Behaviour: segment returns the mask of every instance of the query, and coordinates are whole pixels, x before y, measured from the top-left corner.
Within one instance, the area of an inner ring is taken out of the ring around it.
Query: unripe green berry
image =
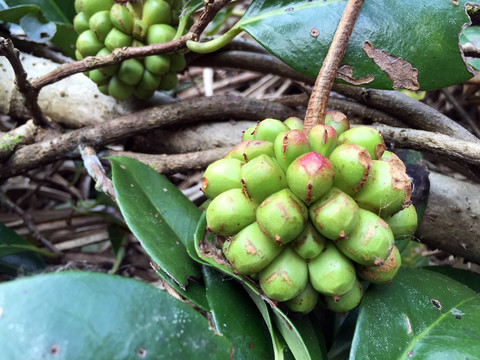
[[[289,309],[295,312],[299,312],[305,314],[310,313],[316,306],[318,302],[320,294],[314,289],[310,282],[308,282],[304,289],[300,294],[293,298],[285,302]]]
[[[330,126],[332,126],[335,130],[338,138],[342,133],[350,129],[350,125],[346,115],[343,113],[339,111],[333,110],[328,110],[325,119],[325,125]]]
[[[306,262],[291,248],[287,247],[265,268],[259,272],[259,280],[260,286],[265,294],[271,299],[279,301],[287,301],[299,295],[305,288],[308,282],[308,270]]]
[[[94,69],[96,70],[91,70],[89,73],[89,78],[98,85],[104,85],[108,84],[111,76],[106,75],[99,70],[100,69]]]
[[[252,125],[252,126],[245,130],[242,134],[242,141],[253,140],[254,140],[254,130],[255,132],[256,125]]]
[[[295,239],[302,231],[307,223],[308,215],[308,210],[301,200],[297,197],[288,189],[282,189],[269,197],[259,205],[257,212],[257,222],[264,233],[270,238],[278,244],[284,245]]]
[[[180,72],[184,70],[186,66],[186,62],[185,57],[183,53],[174,53],[170,55],[171,59],[170,64],[170,71],[173,72]]]
[[[297,117],[290,117],[285,120],[284,119],[284,124],[288,126],[290,130],[294,130],[294,129],[302,131],[303,129],[303,120]]]
[[[178,86],[178,77],[176,73],[170,71],[168,72],[162,76],[162,79],[159,85],[158,89],[163,91],[167,91],[172,90]]]
[[[211,199],[228,190],[235,188],[242,188],[241,177],[241,167],[243,163],[239,160],[230,158],[232,159],[219,159],[208,166],[203,175],[201,190],[207,197]]]
[[[134,19],[131,13],[123,6],[117,3],[111,7],[110,12],[110,19],[114,27],[120,31],[126,34],[132,34],[133,27],[134,23]]]
[[[135,87],[134,94],[136,98],[143,100],[147,100],[151,98],[154,95],[155,91],[155,90],[148,89],[144,89],[140,87],[138,85]]]
[[[84,57],[91,56],[95,56],[104,46],[102,42],[98,40],[96,36],[92,30],[86,30],[79,35],[76,42],[76,47],[80,54]]]
[[[308,221],[304,229],[295,239],[292,243],[293,249],[303,258],[308,262],[309,261],[317,256],[322,252],[325,247],[325,245],[328,240],[324,237],[318,232],[310,221]]]
[[[149,26],[156,24],[170,24],[172,19],[172,10],[169,3],[165,1],[161,0],[148,0],[144,3],[142,20]]]
[[[136,87],[151,91],[155,91],[158,87],[163,76],[155,74],[145,69],[143,73],[142,78]]]
[[[354,200],[348,195],[337,188],[332,187],[326,195],[312,204],[309,210],[310,218],[316,229],[324,236],[332,240],[334,240],[347,237],[354,229],[358,220],[358,206]]]
[[[379,159],[382,155],[385,149],[385,146],[382,135],[375,129],[369,127],[363,126],[359,126],[351,129],[345,132],[338,137],[338,146],[347,143],[353,143],[366,149],[369,153],[373,161],[374,160]]]
[[[362,188],[357,193],[353,195],[359,206],[363,208],[371,211],[383,217],[392,215],[400,210],[409,203],[411,195],[411,183],[402,166],[398,166],[391,162],[387,162],[379,160],[373,160],[371,169]]]
[[[274,158],[266,155],[259,155],[259,156],[243,165],[241,168],[241,182],[243,185],[244,189],[253,200],[260,203],[275,192],[287,187],[287,183],[285,174]]]
[[[287,170],[286,175],[288,185],[292,192],[304,202],[309,205],[319,199],[329,191],[332,185],[335,174],[334,169],[327,158],[315,151],[313,151],[300,156],[294,161],[290,165]]]
[[[77,13],[84,12],[88,18],[96,13],[102,11],[110,9],[114,3],[113,0],[75,0],[75,8]]]
[[[144,22],[141,20],[135,17],[133,25],[132,34],[133,38],[138,40],[140,41],[144,41],[147,33],[148,31],[148,25]]]
[[[115,75],[118,70],[118,68],[121,66],[118,64],[114,64],[116,65],[112,65],[104,67],[99,69],[99,71],[103,73],[104,75],[111,76]],[[106,48],[102,48],[96,55],[97,56],[105,56],[111,54],[111,51]]]
[[[125,60],[121,63],[117,73],[117,77],[124,82],[130,85],[135,85],[139,83],[142,78],[144,70],[143,64],[140,60],[133,58]]]
[[[80,34],[85,31],[90,29],[89,24],[89,19],[84,12],[80,12],[75,16],[73,21],[74,25],[74,30],[78,33],[76,34]]]
[[[395,240],[400,240],[408,238],[415,233],[416,229],[417,229],[418,219],[416,210],[413,204],[410,205],[391,216],[385,217],[385,220],[390,227],[393,233]]]
[[[378,266],[383,264],[390,253],[394,243],[394,239],[392,231],[386,222],[374,213],[363,209],[359,209],[357,223],[354,229],[347,238],[340,239],[334,243],[342,253],[357,263],[367,266]]]
[[[362,188],[370,171],[372,162],[371,157],[367,150],[355,144],[342,144],[334,149],[329,158],[330,162],[334,168],[335,174],[333,185],[351,196]]]
[[[169,41],[173,40],[176,34],[176,30],[172,26],[165,24],[154,24],[149,27],[146,38],[148,44],[163,43],[169,42]]]
[[[275,157],[277,161],[283,170],[286,171],[292,162],[297,158],[302,155],[311,151],[312,150],[309,143],[307,138],[303,132],[299,130],[295,129],[287,131],[278,134],[274,142],[274,147]]]
[[[270,240],[260,229],[257,223],[255,222],[244,228],[230,240],[226,241],[223,246],[223,253],[235,270],[242,275],[247,275],[259,272],[275,259],[275,257],[284,249]]]
[[[241,189],[232,189],[222,193],[213,199],[206,211],[206,219],[208,228],[213,232],[219,235],[228,236],[233,235],[237,233],[246,226],[254,222],[256,211],[258,205],[247,196],[244,193]]]
[[[330,296],[325,297],[325,301],[327,305],[327,308],[334,312],[343,314],[356,308],[360,303],[363,297],[363,287],[361,282],[357,279],[355,283],[351,289],[346,293],[340,296],[328,297]]]
[[[335,129],[331,126],[321,124],[317,124],[310,131],[308,136],[308,140],[310,145],[313,150],[321,154],[326,157],[329,157],[331,153],[337,145],[337,135]]]
[[[281,121],[276,119],[268,118],[259,122],[254,132],[254,136],[255,140],[269,141],[273,143],[279,133],[289,130],[288,126]]]
[[[124,33],[116,28],[112,28],[112,29],[108,34],[106,38],[104,43],[106,48],[111,51],[112,51],[117,48],[127,47],[131,45],[132,40],[131,36],[128,35]]]
[[[170,66],[170,56],[168,55],[153,55],[145,57],[144,63],[145,61],[145,67],[151,72],[155,74],[162,75],[167,74],[169,70]]]
[[[258,156],[263,154],[274,157],[274,148],[273,143],[267,141],[251,140],[246,140],[248,141],[243,141],[232,149],[224,158],[235,158],[242,161],[247,162],[252,160]]]
[[[389,255],[382,266],[377,266],[367,267],[361,265],[357,266],[357,274],[363,279],[372,283],[377,284],[390,284],[401,266],[401,255],[397,247],[394,245]]]
[[[384,152],[379,160],[380,160],[391,163],[396,167],[400,169],[405,173],[407,172],[406,166],[405,165],[401,159],[394,153],[389,151],[384,151]]]
[[[346,257],[329,241],[327,241],[324,251],[309,262],[308,267],[311,284],[318,292],[327,296],[339,296],[344,294],[351,290],[355,283],[356,277],[355,267],[350,260]]]
[[[131,85],[125,83],[119,79],[115,76],[113,76],[110,80],[108,86],[108,93],[113,97],[118,100],[125,100],[132,96],[134,91],[134,87]]]
[[[96,13],[91,17],[89,21],[89,25],[90,29],[94,32],[99,41],[103,42],[110,31],[114,27],[110,20],[110,15],[109,11],[102,11]]]

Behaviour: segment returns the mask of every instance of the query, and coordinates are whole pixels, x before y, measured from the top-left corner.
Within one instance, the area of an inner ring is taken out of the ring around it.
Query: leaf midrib
[[[478,301],[478,297],[479,296],[475,295],[470,298],[464,300],[453,306],[447,311],[443,314],[429,326],[420,333],[414,337],[413,341],[409,345],[398,359],[406,359],[408,354],[422,338],[423,338],[437,325],[450,314],[453,308],[457,308],[464,304],[468,302],[477,299]]]

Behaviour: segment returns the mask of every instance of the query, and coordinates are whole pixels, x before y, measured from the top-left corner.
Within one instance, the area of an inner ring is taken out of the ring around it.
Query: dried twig
[[[308,135],[312,127],[317,124],[324,123],[326,113],[328,98],[330,93],[341,61],[345,53],[349,39],[354,27],[357,18],[364,0],[349,0],[342,15],[341,19],[335,33],[329,50],[324,60],[318,76],[315,83],[310,100],[308,105],[304,123],[303,132]]]
[[[0,202],[5,205],[13,211],[20,217],[22,218],[25,224],[28,228],[33,237],[49,250],[57,255],[61,255],[61,252],[47,239],[40,233],[35,224],[30,214],[24,211],[14,202],[9,199],[5,193],[0,192]]]
[[[99,160],[95,151],[92,147],[79,145],[78,147],[84,164],[84,166],[90,176],[94,179],[96,184],[95,188],[99,191],[103,192],[109,196],[115,201],[116,199],[115,191],[113,185],[111,181],[107,176],[103,167]]]

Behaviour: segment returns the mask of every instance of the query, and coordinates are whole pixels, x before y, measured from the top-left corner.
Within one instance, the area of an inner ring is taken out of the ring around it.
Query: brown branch
[[[190,123],[210,121],[231,120],[260,120],[267,117],[284,118],[294,114],[293,110],[282,105],[260,100],[230,96],[211,97],[197,98],[144,110],[109,121],[95,127],[88,127],[66,133],[47,140],[20,148],[4,163],[0,170],[0,181],[39,167],[57,160],[68,158],[76,158],[80,155],[77,148],[79,144],[96,148],[106,144],[123,140],[129,137],[149,131],[156,128],[167,126],[176,126]]]
[[[394,144],[395,147],[412,149],[430,152],[442,157],[444,157],[459,163],[467,163],[480,168],[480,144],[473,142],[454,138],[450,136],[426,131],[392,127],[384,125],[378,125],[374,127],[381,132],[386,142]]]
[[[116,201],[116,197],[114,188],[111,180],[107,176],[104,169],[99,160],[95,151],[92,147],[88,146],[83,147],[79,144],[79,151],[83,160],[84,166],[88,173],[94,180],[96,185],[95,186],[96,190],[103,192],[115,201]]]
[[[221,8],[227,4],[230,0],[215,0],[212,2],[206,3],[204,11],[202,13],[192,26],[187,34],[177,39],[167,43],[153,44],[141,47],[128,47],[116,49],[109,55],[98,57],[87,57],[82,60],[62,65],[51,72],[33,80],[32,85],[37,92],[43,87],[58,81],[74,74],[102,67],[119,63],[130,58],[174,52],[186,48],[186,42],[189,40],[196,40]]]
[[[225,155],[232,147],[228,147],[226,148],[220,148],[181,154],[165,154],[157,155],[137,153],[125,151],[117,151],[109,150],[102,153],[103,156],[124,156],[132,158],[142,162],[148,165],[158,172],[166,175],[191,170],[199,170],[204,169],[211,163],[225,156]]]
[[[467,112],[458,102],[453,95],[448,89],[441,89],[441,91],[445,97],[446,97],[447,101],[451,103],[458,113],[470,126],[476,136],[479,137],[480,135],[480,129],[479,127],[474,120]]]
[[[5,56],[10,63],[16,76],[16,85],[18,90],[24,97],[23,101],[26,107],[29,111],[33,119],[34,124],[43,127],[51,127],[52,125],[47,119],[40,108],[37,101],[38,97],[38,92],[32,84],[27,80],[27,75],[19,58],[19,51],[15,49],[11,40],[0,37],[0,56]]]
[[[429,106],[421,102],[411,98],[399,92],[392,91],[358,88],[346,85],[335,85],[333,89],[339,93],[354,99],[360,103],[380,109],[386,113],[396,117],[403,122],[414,128],[441,133],[459,139],[475,142],[479,142],[480,140],[466,129],[443,114]]]
[[[303,132],[308,135],[311,129],[314,125],[324,123],[326,113],[328,98],[332,88],[338,69],[346,50],[349,39],[354,27],[357,18],[364,0],[349,0],[346,6],[334,35],[330,48],[324,60],[318,76],[316,80],[308,106],[305,118]]]

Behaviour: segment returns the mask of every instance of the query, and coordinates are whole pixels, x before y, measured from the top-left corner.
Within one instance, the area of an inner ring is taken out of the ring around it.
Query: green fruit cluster
[[[401,264],[401,257],[393,241],[413,235],[417,225],[416,209],[410,203],[411,183],[403,163],[395,154],[386,151],[382,136],[377,130],[364,126],[350,128],[347,118],[341,112],[329,111],[324,125],[316,125],[307,136],[301,131],[303,124],[300,119],[292,118],[284,120],[266,119],[245,131],[241,142],[224,157],[208,166],[202,179],[202,191],[211,201],[206,211],[207,226],[209,231],[224,237],[223,254],[238,274],[252,276],[257,279],[262,290],[272,300],[283,302],[294,311],[309,313],[319,301],[334,311],[343,313],[357,307],[363,295],[361,279],[382,285],[391,282]]]
[[[115,48],[130,47],[138,47],[158,43],[165,43],[173,40],[176,35],[179,17],[182,7],[182,0],[141,0],[116,2],[112,0],[75,0],[75,7],[77,14],[74,19],[74,29],[79,34],[76,44],[76,59],[80,60],[88,56],[104,56],[110,54]],[[141,99],[149,99],[156,90],[171,90],[178,85],[177,72],[183,70],[186,64],[183,53],[173,53],[174,54],[153,55],[142,58],[134,58],[126,60],[118,64],[89,71],[85,74],[96,83],[100,91],[119,100],[125,100],[133,95]]]

